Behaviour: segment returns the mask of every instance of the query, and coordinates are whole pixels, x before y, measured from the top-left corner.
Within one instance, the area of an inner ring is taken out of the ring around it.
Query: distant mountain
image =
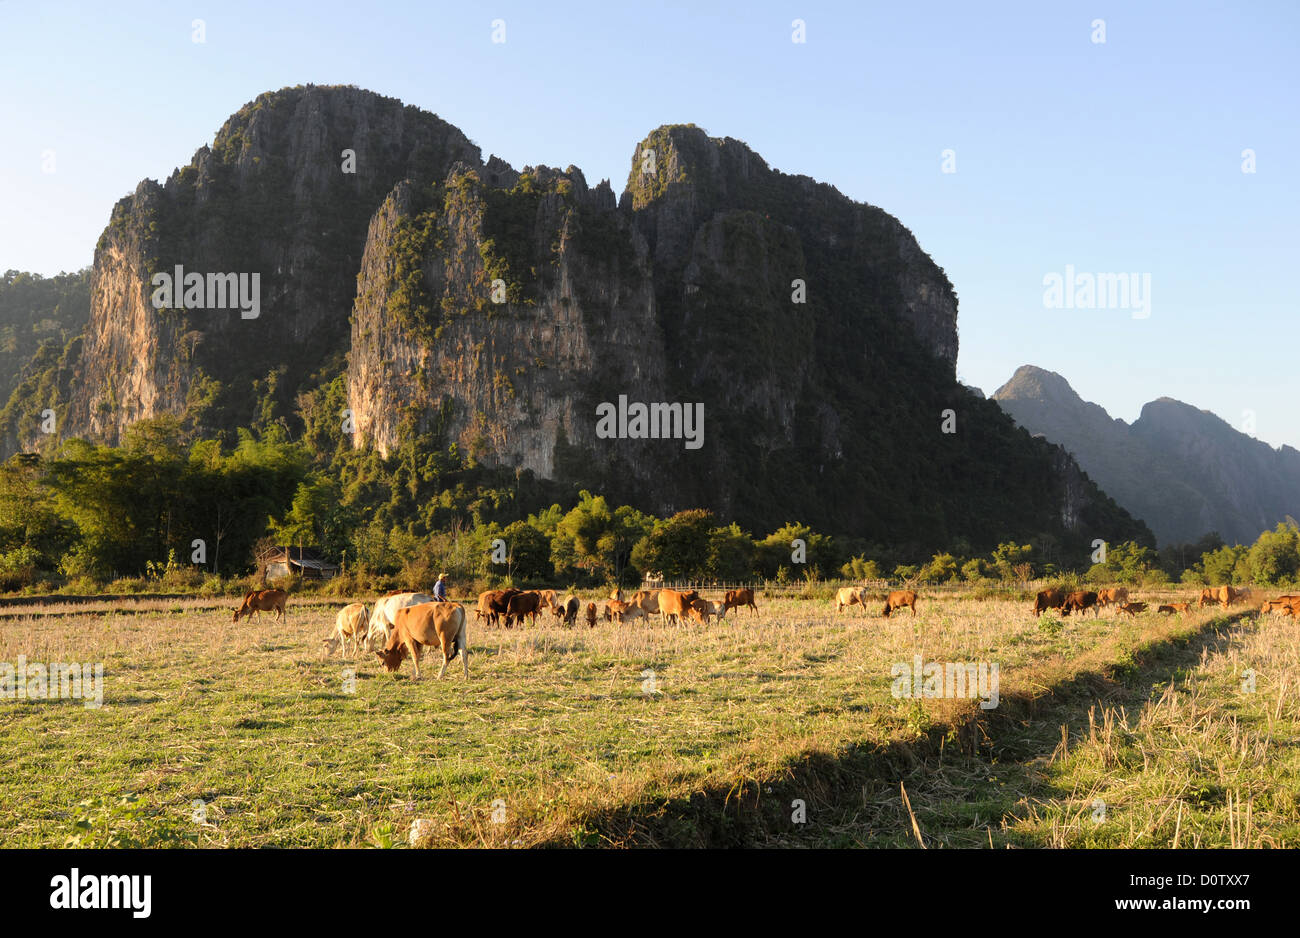
[[[1279,451],[1236,430],[1216,415],[1166,397],[1146,404],[1138,420],[1131,425],[1112,417],[1100,406],[1082,400],[1061,375],[1026,364],[993,397],[1016,422],[1034,434],[1041,434],[1073,454],[1089,477],[1133,515],[1147,522],[1161,544],[1190,542],[1213,530],[1230,543],[1250,543],[1262,532],[1291,515],[1300,517],[1300,451],[1284,445]]]

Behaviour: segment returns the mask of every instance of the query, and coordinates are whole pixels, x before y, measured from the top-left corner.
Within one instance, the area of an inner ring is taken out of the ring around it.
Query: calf
[[[1132,617],[1147,610],[1147,603],[1139,602],[1120,602],[1117,607],[1122,611]]]
[[[1163,604],[1158,606],[1157,613],[1169,615],[1178,614],[1187,614],[1190,609],[1190,602],[1181,603]]]
[[[595,602],[589,602],[586,607],[585,614],[586,620],[589,628],[594,628],[597,623],[597,608]]]

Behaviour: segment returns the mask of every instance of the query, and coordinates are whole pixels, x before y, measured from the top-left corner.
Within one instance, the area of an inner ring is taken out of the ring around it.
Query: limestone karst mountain
[[[191,434],[231,439],[237,427],[281,425],[290,436],[302,432],[304,409],[342,375],[354,446],[388,452],[403,439],[458,452],[480,463],[523,470],[663,512],[701,506],[759,530],[796,518],[826,529],[909,545],[941,545],[962,538],[977,546],[1009,538],[1147,538],[1150,534],[1095,488],[1060,450],[1019,431],[1000,409],[955,381],[957,299],[947,278],[898,219],[809,178],[780,173],[744,144],[688,125],[660,126],[636,146],[622,197],[606,182],[590,187],[579,168],[509,167],[430,112],[356,88],[305,86],[261,95],[229,119],[213,140],[162,185],[147,179],[117,205],[95,251],[89,322],[76,360],[66,362],[45,403],[59,412],[59,434],[42,442],[20,418],[9,430],[24,447],[76,436],[112,443],[136,420],[166,414],[182,417]],[[598,431],[597,409],[623,401],[704,407],[702,446],[675,439],[608,438]],[[179,269],[193,273],[256,276],[261,298],[253,318],[234,308],[154,307],[154,277]],[[941,430],[951,409],[957,432]]]

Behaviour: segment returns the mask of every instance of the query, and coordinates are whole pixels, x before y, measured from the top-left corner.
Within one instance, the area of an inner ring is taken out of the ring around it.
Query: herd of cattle
[[[389,672],[397,672],[407,656],[413,660],[415,678],[419,679],[419,654],[425,646],[439,646],[444,658],[438,678],[459,654],[468,680],[468,639],[466,606],[456,602],[441,602],[421,592],[399,592],[378,599],[371,611],[362,603],[351,603],[338,612],[332,637],[323,640],[331,652],[340,645],[346,655],[351,644],[353,656],[372,649]],[[566,626],[575,626],[581,615],[590,628],[600,620],[624,624],[658,615],[665,624],[722,620],[730,610],[747,608],[758,614],[752,588],[727,590],[721,604],[705,600],[694,590],[657,589],[636,591],[627,601],[619,589],[604,603],[586,602],[571,594],[561,599],[555,590],[505,589],[483,591],[474,610],[477,621],[510,628],[549,613]],[[1148,603],[1130,601],[1127,588],[1117,587],[1090,591],[1052,588],[1038,593],[1034,606],[1035,617],[1052,608],[1064,616],[1092,609],[1095,616],[1111,604],[1131,617],[1147,611]],[[282,588],[248,592],[234,615],[234,621],[267,610],[281,620],[286,616],[287,593]],[[1250,599],[1251,590],[1227,586],[1203,589],[1197,607],[1217,604],[1225,608]],[[839,588],[835,601],[837,614],[855,605],[865,609],[870,591],[864,587]],[[917,593],[909,589],[889,592],[881,614],[887,618],[894,610],[908,608],[916,615]],[[1287,595],[1263,602],[1261,610],[1300,618],[1300,595]],[[1157,612],[1168,615],[1189,613],[1191,602],[1158,605]]]
[[[1034,607],[1035,616],[1039,616],[1048,609],[1058,609],[1065,617],[1076,611],[1082,613],[1091,607],[1096,615],[1100,615],[1100,610],[1112,605],[1131,616],[1145,612],[1149,604],[1141,602],[1130,602],[1127,587],[1118,587],[1092,591],[1068,591],[1061,589],[1050,589],[1038,593]],[[1221,587],[1203,589],[1197,604],[1198,609],[1217,604],[1225,609],[1250,599],[1252,591],[1248,588]],[[1300,616],[1300,595],[1286,595],[1262,603],[1261,613],[1275,612],[1296,617]],[[1187,602],[1158,605],[1156,612],[1168,615],[1188,613],[1192,604]]]

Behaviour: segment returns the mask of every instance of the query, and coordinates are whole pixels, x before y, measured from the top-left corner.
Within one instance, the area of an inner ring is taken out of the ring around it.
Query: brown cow
[[[889,593],[882,613],[884,617],[889,617],[894,609],[900,609],[906,607],[910,608],[914,615],[918,614],[916,608],[917,596],[916,592],[911,590],[900,590]]]
[[[487,620],[494,626],[500,625],[500,618],[507,613],[509,599],[522,591],[514,588],[486,591],[479,596],[479,602],[476,611],[477,618]]]
[[[585,616],[587,623],[590,628],[594,628],[597,623],[597,608],[595,602],[590,602],[586,605]]]
[[[646,612],[642,607],[632,604],[611,599],[607,605],[607,612],[616,623],[623,624],[646,616]]]
[[[252,617],[261,611],[270,611],[274,610],[277,614],[277,620],[281,620],[285,617],[286,609],[287,593],[280,588],[260,591],[251,591],[245,595],[242,605],[235,611],[233,621],[237,623],[242,616]]]
[[[708,624],[711,618],[717,617],[720,621],[725,613],[720,613],[718,605],[710,601],[698,597],[689,604],[688,615],[694,620],[703,624]]]
[[[1098,607],[1103,608],[1111,604],[1121,604],[1128,601],[1128,590],[1124,587],[1117,587],[1113,588],[1103,588],[1098,591]]]
[[[572,626],[576,625],[577,618],[581,608],[581,602],[579,598],[573,595],[569,595],[565,600],[562,607],[563,611],[563,618],[565,626]]]
[[[542,596],[536,591],[517,592],[508,599],[505,621],[507,627],[512,627],[512,620],[522,622],[523,616],[529,616],[533,625],[542,609]]]
[[[1050,608],[1060,610],[1066,599],[1067,594],[1065,590],[1057,588],[1051,588],[1038,593],[1035,602],[1034,613],[1036,617],[1040,617],[1043,612]]]
[[[548,590],[532,591],[537,592],[540,598],[539,603],[539,612],[549,609],[554,610],[558,609],[555,590],[547,589]]]
[[[1143,612],[1147,609],[1148,604],[1143,602],[1123,602],[1118,604],[1118,608],[1123,612],[1127,614],[1131,617]]]
[[[398,672],[403,659],[409,656],[413,661],[415,679],[419,680],[419,656],[424,646],[439,645],[443,653],[443,663],[438,675],[439,680],[444,674],[448,663],[460,653],[466,679],[468,679],[468,635],[465,609],[461,604],[449,602],[431,602],[400,608],[395,615],[394,626],[383,649],[375,652],[389,672]]]
[[[680,592],[670,589],[664,589],[659,592],[658,599],[660,613],[666,623],[674,623],[681,624],[681,618],[686,615],[693,601],[699,599],[697,591]]]
[[[1097,604],[1098,598],[1097,592],[1087,591],[1073,591],[1068,594],[1062,607],[1062,615],[1069,615],[1076,610],[1082,614],[1089,608],[1093,608],[1095,616],[1100,614]]]
[[[1188,614],[1190,609],[1190,602],[1181,603],[1163,604],[1158,606],[1157,612],[1163,614],[1169,615],[1178,614]]]
[[[659,590],[641,590],[634,593],[630,603],[641,608],[645,613],[655,615],[660,614],[659,601]]]
[[[1284,595],[1272,600],[1266,600],[1262,605],[1260,610],[1261,614],[1274,613],[1278,613],[1286,615],[1292,614],[1290,608],[1300,603],[1300,596],[1294,595]]]
[[[1220,587],[1203,589],[1198,605],[1199,609],[1208,604],[1218,603],[1226,609],[1236,602],[1246,599],[1250,594],[1250,589],[1238,589],[1225,585]]]
[[[861,606],[865,609],[865,600],[867,592],[866,588],[852,587],[845,587],[838,590],[836,596],[837,614],[852,605],[857,604]]]
[[[751,608],[756,616],[758,611],[754,601],[754,595],[752,587],[726,591],[723,603],[724,612],[734,608],[738,609],[744,607]]]

